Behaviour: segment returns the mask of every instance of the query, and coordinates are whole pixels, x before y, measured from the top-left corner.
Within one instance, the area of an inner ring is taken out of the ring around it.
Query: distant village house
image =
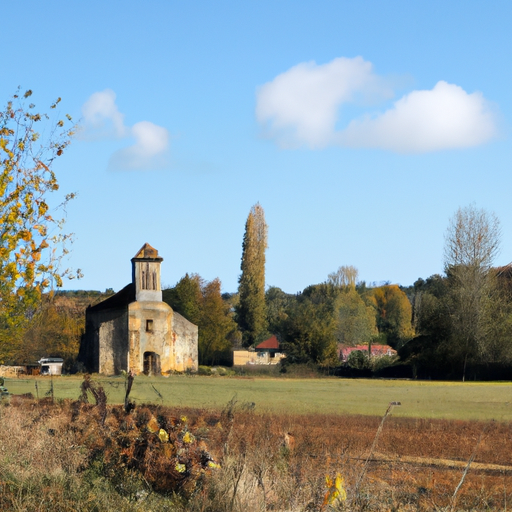
[[[369,353],[369,345],[359,345],[351,347],[339,345],[338,348],[338,355],[341,362],[347,362],[349,356],[352,352],[356,351],[360,351],[364,352]],[[376,345],[371,345],[371,356],[375,358],[386,356],[396,356],[398,352],[388,345],[374,344]]]
[[[233,352],[233,364],[236,366],[242,366],[248,364],[254,364],[271,365],[278,364],[285,356],[285,354],[281,352],[279,342],[274,334],[273,336],[262,342],[254,348],[254,351],[241,350]]]

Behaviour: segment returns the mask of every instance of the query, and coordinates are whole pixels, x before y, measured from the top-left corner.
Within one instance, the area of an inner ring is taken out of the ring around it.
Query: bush
[[[361,370],[368,369],[370,368],[370,362],[367,351],[355,350],[350,353],[348,357],[347,363],[350,368]]]
[[[220,367],[214,367],[211,369],[212,373],[213,373],[220,376],[232,376],[237,375],[235,371],[231,369],[219,366]]]
[[[211,367],[202,365],[199,365],[198,368],[198,375],[208,375],[206,376],[212,375],[212,371]]]
[[[377,372],[389,366],[392,366],[396,361],[396,357],[385,355],[384,356],[376,357],[372,358],[372,367],[374,372]]]
[[[233,375],[242,376],[275,377],[280,377],[280,365],[255,365],[248,365],[233,367]]]

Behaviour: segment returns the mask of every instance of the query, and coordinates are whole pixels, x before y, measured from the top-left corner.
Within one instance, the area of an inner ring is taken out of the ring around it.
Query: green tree
[[[329,284],[321,284],[307,287],[289,309],[287,318],[284,323],[282,336],[288,362],[293,363],[305,363],[312,362],[322,366],[333,366],[338,365],[335,312],[335,303],[340,291]]]
[[[349,287],[338,296],[336,303],[336,338],[339,343],[351,346],[368,343],[377,335],[376,316],[375,310],[370,306],[366,305],[364,301],[354,288]]]
[[[414,374],[426,378],[447,376],[451,371],[453,360],[450,355],[449,344],[452,328],[450,314],[450,293],[448,279],[440,275],[433,275],[426,279],[418,279],[409,290],[409,296],[413,309],[413,322],[416,336],[399,349],[399,358],[412,366]]]
[[[211,365],[223,362],[227,363],[230,358],[230,353],[233,343],[237,336],[237,328],[229,302],[224,301],[221,294],[221,282],[216,278],[208,283],[197,274],[186,274],[174,287],[163,291],[163,300],[167,303],[177,312],[198,326],[199,336],[198,342],[199,364]]]
[[[173,308],[177,312],[194,324],[199,325],[201,316],[201,305],[202,295],[201,288],[204,283],[201,277],[197,274],[187,274],[172,288],[163,290],[162,295],[163,300]]]
[[[267,289],[265,295],[267,316],[268,328],[269,332],[273,334],[280,334],[283,328],[283,324],[288,317],[288,311],[293,305],[296,299],[294,295],[288,294],[278,287],[272,286]]]
[[[62,212],[66,204],[74,195],[70,194],[61,199],[61,206],[51,209],[50,196],[60,188],[56,176],[52,169],[55,159],[63,154],[70,143],[75,127],[68,116],[53,121],[48,115],[36,112],[34,103],[27,104],[32,94],[30,90],[22,94],[16,93],[0,114],[0,361],[10,359],[21,341],[21,335],[28,318],[27,312],[36,309],[45,290],[53,286],[61,286],[63,277],[74,277],[73,272],[61,268],[61,259],[67,252],[65,245],[70,236],[62,233],[63,221]],[[60,97],[50,108],[55,109],[60,101]]]
[[[251,209],[246,221],[241,266],[241,274],[239,280],[239,302],[237,310],[237,321],[243,336],[243,342],[245,346],[250,346],[261,340],[267,333],[267,322],[265,302],[265,252],[267,248],[267,225],[265,221],[264,210],[258,202]]]

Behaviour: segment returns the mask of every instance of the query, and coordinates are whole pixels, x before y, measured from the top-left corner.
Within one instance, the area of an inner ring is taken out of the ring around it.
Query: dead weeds
[[[0,507],[6,510],[154,510],[182,510],[217,512],[361,510],[367,511],[504,510],[510,507],[512,444],[512,427],[507,423],[394,418],[391,414],[384,423],[382,418],[361,416],[258,414],[253,404],[239,404],[234,397],[223,412],[141,405],[134,408],[107,405],[100,390],[89,382],[81,401],[52,403],[29,398],[12,400],[11,405],[0,408]],[[87,389],[96,403],[87,403]]]

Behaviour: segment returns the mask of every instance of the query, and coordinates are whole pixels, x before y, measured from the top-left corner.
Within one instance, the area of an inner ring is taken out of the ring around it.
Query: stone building
[[[131,370],[135,373],[158,374],[174,371],[197,370],[198,364],[198,327],[174,311],[162,299],[160,272],[160,265],[163,260],[155,249],[146,243],[132,259],[132,282],[110,298],[86,310],[86,330],[82,340],[78,360],[83,362],[89,372],[95,372],[109,375]]]

